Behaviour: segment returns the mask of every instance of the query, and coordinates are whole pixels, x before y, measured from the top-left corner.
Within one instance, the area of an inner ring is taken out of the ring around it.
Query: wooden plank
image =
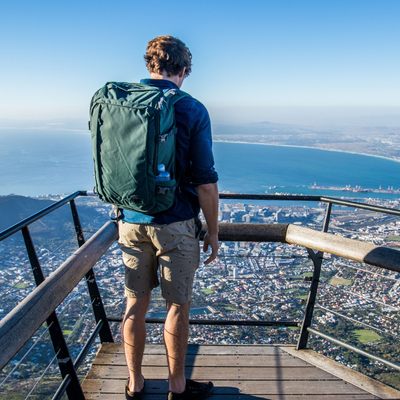
[[[224,381],[213,380],[215,386],[214,391],[214,395],[221,394],[228,395],[232,394],[267,395],[320,395],[336,395],[339,400],[342,395],[359,394],[366,394],[366,392],[348,383],[338,380],[329,381],[326,380],[314,381]],[[126,379],[85,379],[81,385],[85,393],[120,393]],[[168,382],[165,380],[146,380],[146,393],[166,394],[168,390]]]
[[[304,380],[311,381],[319,379],[332,380],[339,380],[332,375],[314,367],[290,368],[276,368],[232,367],[185,367],[185,376],[195,380],[205,380],[209,379],[218,380]],[[123,366],[93,365],[90,370],[87,376],[88,379],[124,379],[128,376],[127,367]],[[168,367],[161,367],[149,366],[147,367],[142,367],[143,375],[148,379],[168,379]]]
[[[197,345],[189,344],[187,354],[198,355],[238,354],[260,356],[266,355],[287,357],[289,355],[280,349],[282,348],[276,346],[256,345],[248,345],[226,346],[222,345],[218,346],[206,345]],[[122,343],[103,343],[100,349],[99,353],[124,353]],[[161,345],[146,344],[145,349],[145,354],[153,354],[166,355],[165,346]]]
[[[188,354],[211,355],[227,354],[227,350],[226,347],[229,349],[229,354],[246,355],[263,356],[267,355],[285,357],[286,353],[282,351],[278,348],[273,346],[262,346],[252,345],[254,346],[198,346],[191,348],[190,346],[188,349]]]
[[[282,367],[299,367],[310,366],[306,362],[295,357],[279,357],[278,361],[276,357],[270,356],[258,356],[236,355],[205,355],[188,355],[186,358],[186,366],[241,366],[268,367],[278,365]],[[99,353],[93,362],[93,365],[118,365],[125,366],[126,363],[124,354]],[[167,360],[166,356],[152,355],[144,354],[142,366],[167,366]]]
[[[364,394],[340,395],[340,399],[338,399],[338,395],[308,395],[307,399],[302,395],[270,395],[258,394],[256,398],[254,395],[234,394],[224,395],[218,394],[220,395],[212,395],[206,400],[256,400],[258,399],[263,400],[379,400],[379,398],[368,394]],[[115,394],[92,393],[86,394],[85,392],[85,400],[125,400],[125,396],[123,393]],[[147,394],[145,393],[142,398],[144,400],[165,400],[165,394],[160,395],[156,394]]]
[[[381,398],[388,399],[400,399],[400,391],[392,388],[386,385],[349,368],[315,352],[307,349],[297,351],[294,346],[292,347],[288,347],[282,348],[282,350],[302,359],[309,363],[338,377],[348,382]]]
[[[0,353],[0,370],[6,365],[46,320],[49,316],[69,294],[85,275],[95,264],[118,237],[118,232],[115,222],[109,221],[81,247],[58,268],[41,284],[26,297],[6,316],[0,322],[0,341],[2,350]]]

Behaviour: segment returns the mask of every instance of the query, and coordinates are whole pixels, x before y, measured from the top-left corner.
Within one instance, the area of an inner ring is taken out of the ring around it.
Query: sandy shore
[[[393,158],[375,155],[370,154],[347,151],[332,149],[321,148],[317,147],[305,146],[287,145],[283,145],[264,143],[253,142],[239,141],[217,140],[213,139],[214,143],[218,142],[219,143],[231,143],[257,145],[273,146],[286,147],[301,148],[305,148],[319,150],[335,152],[344,153],[367,156],[389,160],[389,161],[400,162],[400,159]]]

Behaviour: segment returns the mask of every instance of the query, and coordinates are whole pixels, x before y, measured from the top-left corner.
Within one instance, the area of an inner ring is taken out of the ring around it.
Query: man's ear
[[[180,71],[179,75],[178,73],[179,78],[183,78],[186,77],[186,67],[185,67]]]

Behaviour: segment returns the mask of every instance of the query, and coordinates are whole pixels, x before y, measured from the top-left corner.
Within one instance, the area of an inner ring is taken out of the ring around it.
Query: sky
[[[137,82],[148,75],[143,58],[147,42],[156,36],[170,34],[184,41],[193,53],[192,73],[181,87],[206,105],[214,122],[229,123],[268,121],[280,123],[311,123],[368,118],[400,122],[400,0],[262,0],[232,1],[206,0],[196,1],[184,0],[153,1],[121,0],[70,0],[66,2],[42,0],[15,0],[0,2],[0,80],[1,84],[0,107],[0,126],[13,125],[16,120],[43,120],[72,119],[87,120],[90,100],[93,93],[108,81],[124,81]]]

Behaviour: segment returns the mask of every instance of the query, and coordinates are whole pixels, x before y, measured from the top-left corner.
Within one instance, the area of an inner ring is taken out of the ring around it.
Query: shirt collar
[[[158,87],[162,89],[179,89],[179,87],[173,82],[168,80],[160,79],[153,79],[147,78],[149,79],[143,79],[139,82],[142,84],[148,85],[150,86],[154,86]]]

